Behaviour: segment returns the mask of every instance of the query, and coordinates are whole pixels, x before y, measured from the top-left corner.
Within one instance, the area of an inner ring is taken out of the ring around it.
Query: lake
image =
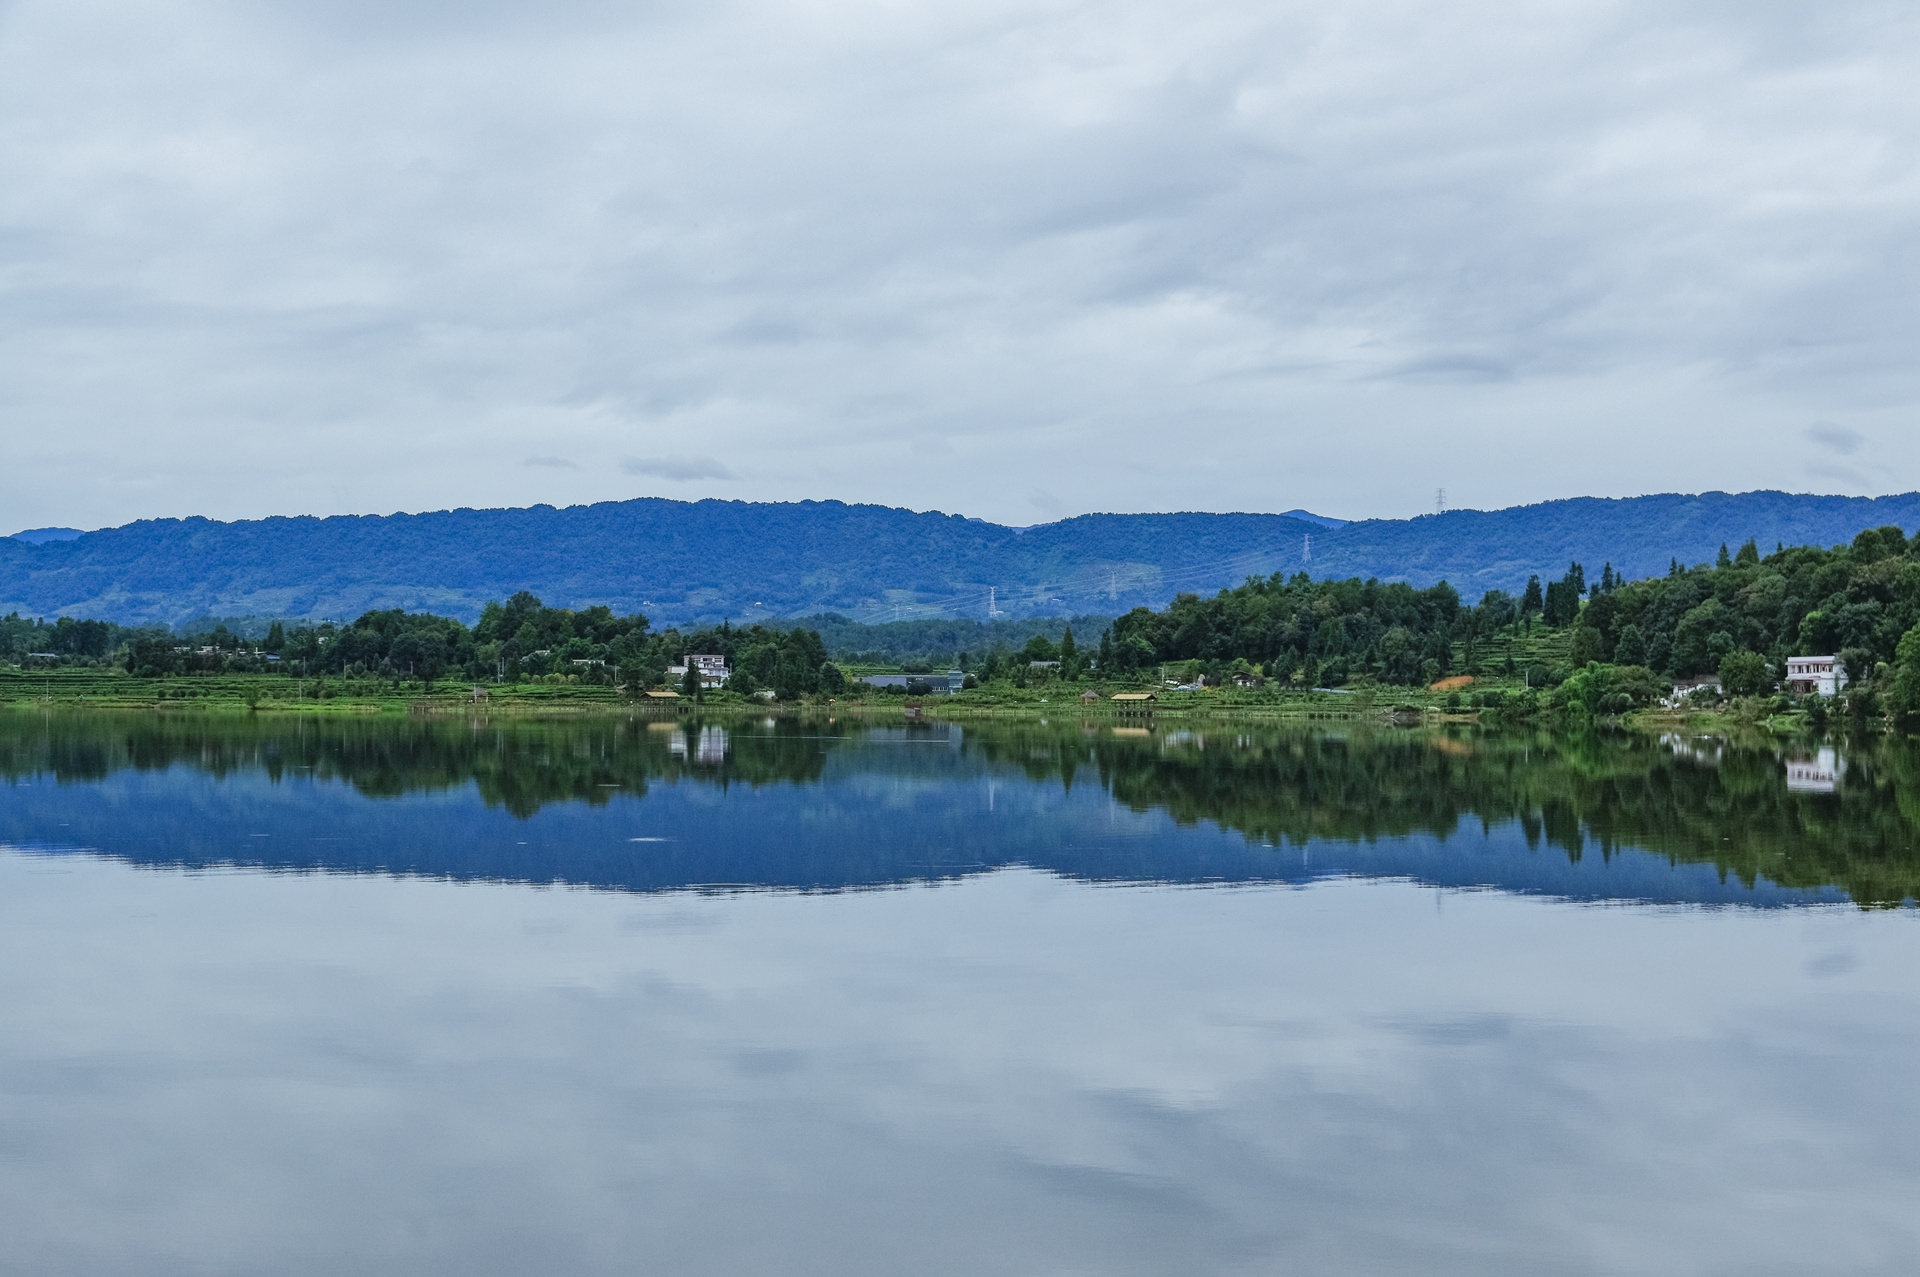
[[[35,713],[13,708],[0,727],[0,1271],[39,1274],[1902,1274],[1914,1271],[1920,1195],[1920,751],[1883,739],[1826,747],[1685,737],[1061,721],[878,728],[830,719],[318,719]]]

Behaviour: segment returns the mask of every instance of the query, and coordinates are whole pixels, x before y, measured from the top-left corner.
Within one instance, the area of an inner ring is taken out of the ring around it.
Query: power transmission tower
[[[1311,535],[1306,533],[1303,537],[1303,546],[1302,559],[1303,563],[1311,563]]]
[[[1444,513],[1446,496],[1444,487],[1436,490],[1436,514]]]

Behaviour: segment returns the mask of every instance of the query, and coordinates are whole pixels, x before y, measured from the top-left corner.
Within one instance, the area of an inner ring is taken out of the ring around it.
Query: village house
[[[1716,696],[1724,695],[1723,685],[1717,674],[1675,679],[1670,695],[1662,700],[1662,705],[1671,708],[1679,708],[1690,694],[1709,692]]]
[[[1789,657],[1787,663],[1786,685],[1795,694],[1817,693],[1823,696],[1833,696],[1847,685],[1846,671],[1835,656],[1815,656]]]
[[[716,687],[725,683],[731,674],[725,655],[707,654],[698,654],[685,657],[682,664],[668,667],[665,672],[666,676],[676,682],[684,678],[690,665],[699,670],[700,684],[705,687]]]

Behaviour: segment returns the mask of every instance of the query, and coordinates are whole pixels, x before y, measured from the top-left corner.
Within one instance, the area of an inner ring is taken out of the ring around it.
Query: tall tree
[[[1541,612],[1544,606],[1544,600],[1540,580],[1537,574],[1530,576],[1520,603],[1520,612],[1523,617],[1532,614]]]
[[[1647,647],[1639,626],[1629,623],[1620,628],[1615,644],[1613,662],[1618,665],[1641,666],[1647,664]]]

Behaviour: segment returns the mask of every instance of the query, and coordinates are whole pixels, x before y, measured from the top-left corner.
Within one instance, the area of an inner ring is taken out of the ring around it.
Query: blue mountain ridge
[[[862,621],[940,617],[1066,615],[1162,606],[1179,592],[1212,592],[1257,574],[1309,572],[1316,577],[1371,577],[1423,586],[1447,579],[1471,602],[1492,587],[1518,592],[1530,574],[1557,576],[1575,559],[1596,574],[1605,561],[1634,578],[1713,558],[1721,544],[1836,544],[1874,526],[1920,527],[1920,493],[1867,498],[1759,492],[1559,500],[1495,511],[1453,510],[1406,520],[1362,520],[1330,526],[1290,515],[1243,513],[1089,514],[1019,530],[956,515],[826,501],[782,503],[646,498],[563,508],[468,509],[382,516],[282,517],[224,523],[203,518],[145,520],[57,541],[0,540],[0,610],[166,624],[201,615],[350,618],[372,608],[427,609],[472,620],[486,602],[527,588],[551,605],[644,612],[661,624],[732,618],[737,622],[836,611]]]

